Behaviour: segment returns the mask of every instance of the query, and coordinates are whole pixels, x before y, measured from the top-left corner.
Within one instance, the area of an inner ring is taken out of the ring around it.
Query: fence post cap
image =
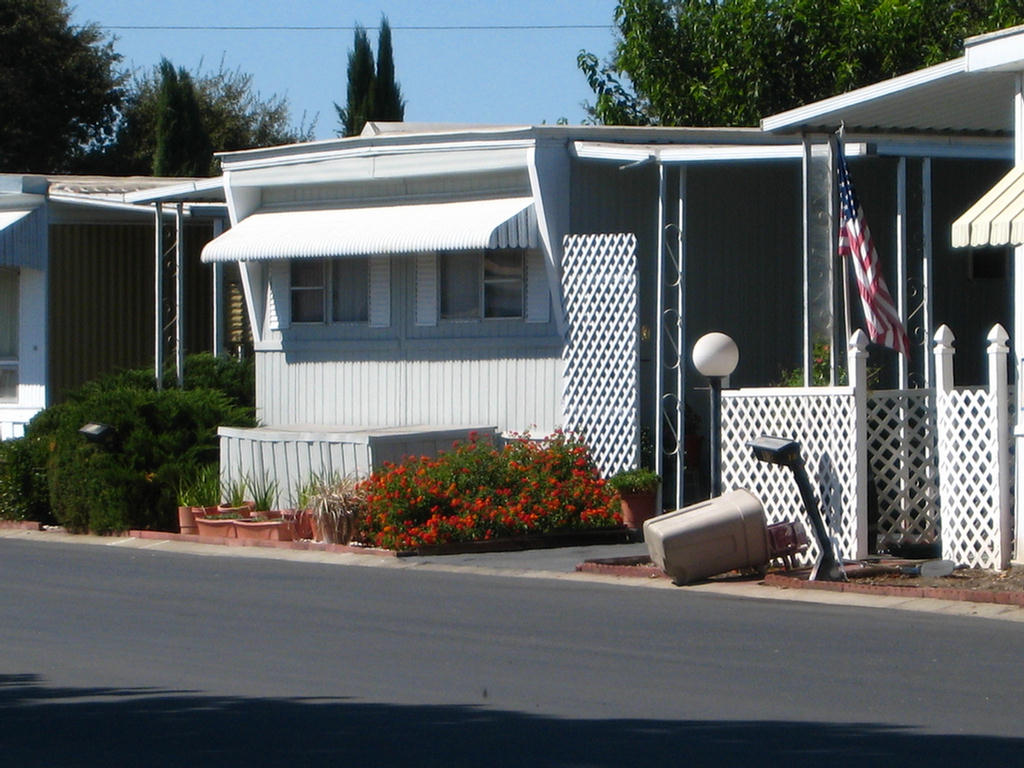
[[[936,331],[933,338],[937,345],[952,347],[955,341],[955,337],[951,329],[946,324],[942,324]]]
[[[1009,335],[1003,326],[997,323],[992,328],[986,338],[993,345],[1001,345],[1005,346],[1009,339]]]
[[[858,329],[850,336],[849,343],[849,349],[859,351],[866,351],[869,341],[867,336],[863,329]]]

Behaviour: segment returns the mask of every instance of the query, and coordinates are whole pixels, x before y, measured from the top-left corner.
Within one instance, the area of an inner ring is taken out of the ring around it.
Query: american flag
[[[892,349],[909,357],[910,353],[909,341],[881,272],[878,256],[868,226],[851,182],[844,155],[840,145],[838,155],[840,210],[840,223],[838,252],[840,256],[849,256],[853,264],[869,338],[874,342]]]

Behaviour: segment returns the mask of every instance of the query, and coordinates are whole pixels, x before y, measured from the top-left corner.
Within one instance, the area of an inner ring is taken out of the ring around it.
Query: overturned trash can
[[[652,563],[660,568],[678,584],[685,584],[727,571],[742,569],[763,569],[773,558],[790,556],[807,547],[807,537],[800,523],[781,523],[768,528],[762,503],[748,490],[734,490],[719,497],[650,519],[643,525],[644,537]]]

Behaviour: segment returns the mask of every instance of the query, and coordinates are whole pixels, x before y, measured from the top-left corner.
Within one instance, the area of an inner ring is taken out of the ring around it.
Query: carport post
[[[154,307],[155,347],[154,352],[154,372],[156,388],[160,390],[162,386],[163,352],[162,334],[163,330],[162,313],[163,296],[162,283],[163,240],[162,219],[162,204],[158,200],[154,203],[155,213],[155,232]]]

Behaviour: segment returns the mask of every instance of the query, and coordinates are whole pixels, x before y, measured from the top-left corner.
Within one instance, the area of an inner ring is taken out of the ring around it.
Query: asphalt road
[[[171,765],[533,766],[730,765],[886,765],[898,760],[945,765],[1017,765],[1024,753],[1024,719],[1020,713],[1024,628],[1015,623],[891,611],[731,598],[676,589],[649,589],[551,579],[523,579],[412,568],[354,567],[0,540],[0,764],[15,766]]]

